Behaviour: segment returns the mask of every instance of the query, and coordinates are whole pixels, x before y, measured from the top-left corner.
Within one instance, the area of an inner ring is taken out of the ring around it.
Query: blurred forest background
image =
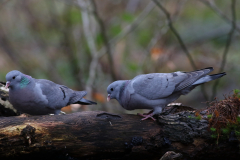
[[[228,95],[234,89],[239,88],[240,78],[240,69],[239,65],[240,59],[240,25],[239,21],[240,13],[240,1],[235,0],[138,0],[40,0],[0,0],[0,81],[5,81],[5,75],[11,70],[18,70],[35,78],[48,79],[76,90],[88,90],[87,98],[98,102],[98,105],[86,106],[69,106],[62,109],[67,113],[86,110],[102,110],[114,113],[131,113],[142,112],[144,110],[126,111],[114,99],[107,103],[106,99],[107,95],[106,88],[112,81],[123,79],[131,79],[137,75],[156,72],[190,71],[207,67],[214,66],[213,74],[224,71],[228,74],[219,81],[209,82],[202,87],[198,87],[186,96],[182,97],[176,101],[197,108],[205,107],[206,100],[213,100],[216,96],[221,100],[224,94]]]

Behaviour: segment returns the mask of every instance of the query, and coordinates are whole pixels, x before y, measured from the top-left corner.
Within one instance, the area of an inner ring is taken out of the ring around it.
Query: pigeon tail
[[[85,91],[74,91],[72,94],[70,99],[69,100],[68,105],[77,103],[79,101],[88,93]]]
[[[201,69],[200,69],[188,72],[182,72],[185,73],[190,73],[198,71],[204,71],[205,73],[206,74],[207,74],[213,71],[214,70],[213,67],[209,67]]]
[[[77,104],[88,105],[97,104],[97,103],[83,98],[81,99],[75,103],[73,104]]]
[[[207,75],[199,79],[195,82],[191,85],[197,85],[205,83],[219,78],[226,75],[226,73],[224,72],[221,73],[209,75]]]

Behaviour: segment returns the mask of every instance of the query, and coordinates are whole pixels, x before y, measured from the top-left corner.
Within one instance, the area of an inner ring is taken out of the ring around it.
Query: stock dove
[[[68,105],[73,104],[81,104],[86,105],[97,104],[89,100],[82,98],[88,93],[85,91],[75,91],[63,85],[60,85],[48,80],[44,79],[35,79],[16,70],[14,70],[7,73],[6,78],[7,82],[6,83],[6,88],[9,88],[9,100],[12,105],[18,110],[25,113],[32,115],[59,114],[62,108]]]
[[[142,120],[144,120],[151,117],[154,121],[153,115],[161,113],[163,108],[168,104],[178,99],[181,95],[185,95],[187,94],[198,85],[211,81],[226,75],[226,72],[210,75],[206,75],[213,70],[213,67],[207,68],[190,72],[183,72],[179,71],[171,73],[154,73],[138,75],[131,80],[122,80],[116,81],[110,84],[107,88],[108,97],[107,98],[108,102],[111,99],[116,99],[120,104],[124,108],[128,110],[141,109],[149,109],[153,110],[146,114],[138,114],[144,117]]]

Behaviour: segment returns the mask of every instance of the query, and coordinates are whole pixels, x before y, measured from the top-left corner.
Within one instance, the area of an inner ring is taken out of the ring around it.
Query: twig
[[[5,53],[14,63],[15,64],[20,68],[20,70],[26,73],[28,73],[27,71],[29,70],[28,66],[23,64],[22,62],[22,58],[21,54],[17,53],[19,52],[15,50],[14,47],[11,46],[11,43],[7,37],[6,33],[0,24],[0,47],[3,51],[3,53]]]
[[[182,11],[182,9],[184,6],[187,0],[178,0],[177,5],[175,6],[177,6],[175,11],[172,16],[172,21],[176,21],[179,16],[181,11]]]
[[[214,1],[204,0],[200,0],[200,1],[210,8],[220,17],[227,22],[231,24],[233,23],[233,20],[232,20],[221,11],[213,2]],[[235,26],[237,31],[240,32],[240,27],[236,25]]]
[[[74,1],[76,0],[60,0],[58,1],[63,1],[64,3],[68,5],[72,5],[76,6],[82,10],[80,11],[84,11],[90,13],[88,14],[92,14],[94,12],[88,8],[81,3],[80,5],[78,1],[79,0]]]
[[[194,68],[192,69],[197,69],[197,68],[194,62],[192,57],[189,52],[182,39],[176,30],[173,26],[170,14],[169,13],[157,0],[153,0],[158,7],[163,11],[168,21],[168,23],[169,27],[178,40],[184,52],[188,58],[192,67]]]
[[[229,49],[229,48],[231,44],[233,35],[236,28],[236,0],[232,0],[231,3],[232,21],[231,19],[232,25],[231,29],[228,35],[228,38],[226,43],[225,48],[223,53],[221,66],[219,70],[219,72],[223,72],[226,62],[227,56]],[[213,99],[216,95],[217,87],[219,83],[220,79],[219,79],[217,80],[216,80],[213,86],[212,91],[212,95],[211,99]]]
[[[89,12],[84,12],[86,11],[81,10],[81,12],[83,24],[84,35],[85,35],[89,49],[90,49],[90,53],[92,57],[92,62],[91,60],[89,71],[89,76],[86,85],[86,90],[88,93],[88,98],[91,98],[92,94],[92,86],[94,82],[96,74],[96,71],[98,63],[98,58],[96,46],[94,41],[94,37],[90,29],[91,27],[90,21]],[[83,0],[78,0],[78,4],[84,6],[84,8],[88,8],[86,2]]]
[[[87,37],[87,42],[89,46],[92,57],[92,60],[90,66],[89,73],[89,77],[87,82],[86,89],[89,94],[87,95],[91,95],[92,90],[91,87],[92,86],[94,82],[93,81],[96,73],[96,69],[98,64],[98,59],[102,57],[106,52],[106,47],[104,47],[97,51],[95,44],[93,44],[94,40],[91,38],[93,35],[85,35],[90,33],[91,34],[90,31],[86,31],[91,27],[86,27],[86,19],[83,19],[85,22],[83,22],[84,28],[84,32],[86,39]],[[124,28],[118,35],[110,40],[109,43],[111,46],[113,45],[130,33],[139,26],[139,25],[143,20],[152,10],[155,6],[154,4],[150,2],[146,7],[133,22],[133,23]],[[82,16],[88,13],[89,15],[93,13],[93,11],[86,11],[87,8],[89,10],[91,9],[85,5],[86,2],[82,0],[78,0],[78,4],[81,5],[81,8],[85,8],[85,10],[82,11]],[[96,55],[97,57],[94,56]]]
[[[136,29],[139,25],[153,9],[155,6],[151,1],[150,2],[145,8],[139,15],[140,16],[136,17],[134,21],[123,29],[118,35],[110,40],[109,41],[110,46],[112,46],[127,35]],[[75,5],[77,4],[77,8],[78,7],[83,11],[84,11],[90,14],[93,14],[94,11],[88,8],[81,3],[81,4],[73,2],[74,3],[70,3],[70,1],[65,0],[61,0],[68,4]],[[106,51],[106,47],[102,47],[98,52],[98,57],[101,58],[104,54],[105,56]]]
[[[112,46],[114,45],[123,38],[135,30],[140,24],[149,14],[153,9],[155,6],[156,5],[152,5],[154,4],[150,2],[145,8],[133,22],[127,26],[117,35],[109,41],[110,45]],[[99,52],[100,52],[99,57],[100,59],[106,52],[106,51],[104,47],[102,47]]]
[[[177,38],[179,42],[181,47],[188,58],[188,60],[189,60],[192,67],[196,70],[197,68],[193,60],[193,59],[188,50],[182,39],[177,31],[174,27],[172,23],[172,21],[171,17],[169,13],[157,0],[153,0],[158,7],[163,11],[168,21],[168,24],[170,29],[176,37]],[[201,90],[203,95],[206,101],[207,99],[208,101],[208,96],[205,90],[204,85],[201,85]]]
[[[156,32],[155,30],[155,35],[151,40],[145,49],[143,47],[144,53],[145,51],[144,57],[142,61],[141,63],[140,61],[139,67],[140,65],[142,69],[144,65],[145,65],[147,56],[148,55],[150,54],[150,51],[152,48],[156,43],[156,42],[160,40],[162,36],[163,35],[167,33],[169,29],[169,27],[164,27],[167,25],[163,23],[162,24],[157,30]],[[187,1],[185,0],[180,0],[179,2],[178,0],[177,8],[175,12],[172,17],[172,21],[173,21],[177,20],[182,9],[184,4]]]
[[[106,29],[104,25],[103,21],[99,15],[99,13],[98,13],[96,4],[94,0],[91,0],[92,5],[93,9],[93,15],[94,15],[96,20],[98,23],[100,28],[100,32],[102,36],[108,58],[109,64],[111,66],[109,66],[111,74],[113,80],[117,80],[116,77],[114,70],[114,68],[112,56],[111,46],[109,42],[109,40],[106,33]]]

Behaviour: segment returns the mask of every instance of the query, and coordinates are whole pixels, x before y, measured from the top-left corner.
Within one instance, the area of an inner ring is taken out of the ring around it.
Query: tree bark
[[[0,118],[0,159],[24,159],[28,158],[57,159],[89,159],[160,159],[162,155],[168,151],[172,151],[182,154],[182,159],[214,159],[218,158],[239,159],[239,151],[238,142],[234,141],[234,143],[227,141],[222,142],[217,145],[216,140],[211,138],[211,134],[208,130],[208,121],[203,119],[199,120],[195,118],[194,111],[185,111],[173,114],[159,116],[157,122],[150,120],[140,121],[140,117],[135,115],[116,115],[100,111],[88,111],[84,112],[79,112],[65,115],[20,117],[4,117]]]
[[[10,103],[8,99],[9,99],[8,94],[8,89],[5,89],[5,82],[0,82],[0,116],[15,116],[19,115],[19,113]]]
[[[179,158],[184,160],[191,159],[199,160],[202,159],[240,159],[239,148],[239,141],[234,134],[229,135],[227,140],[215,139],[211,138],[211,133],[209,130],[209,124],[207,118],[206,111],[200,112],[202,119],[195,117],[195,110],[189,107],[179,106],[166,107],[161,115],[157,117],[157,122],[150,120],[140,121],[141,117],[134,115],[117,115],[108,113],[101,111],[93,111],[81,112],[64,115],[53,115],[23,117],[15,116],[19,114],[8,101],[8,91],[3,88],[5,86],[0,84],[0,116],[11,116],[13,117],[0,117],[0,159],[45,159],[66,159],[70,160],[81,159],[154,159],[162,159],[162,160]]]

